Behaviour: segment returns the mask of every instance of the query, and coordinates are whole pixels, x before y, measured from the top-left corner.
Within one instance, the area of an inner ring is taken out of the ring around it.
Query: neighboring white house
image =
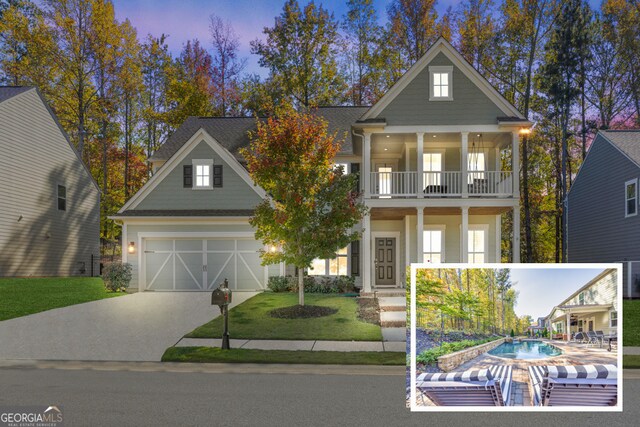
[[[332,131],[342,131],[348,137],[335,161],[351,173],[359,173],[363,199],[370,212],[362,221],[362,239],[339,251],[333,259],[315,261],[309,275],[353,275],[364,293],[377,287],[404,286],[406,266],[413,262],[502,262],[501,243],[506,238],[512,246],[512,262],[519,262],[520,235],[519,184],[519,136],[532,125],[482,77],[448,42],[441,38],[426,53],[373,107],[321,107],[317,113],[326,118]],[[123,223],[123,260],[134,264],[134,288],[163,290],[209,290],[226,277],[235,289],[264,289],[268,276],[284,273],[284,266],[261,267],[259,257],[260,242],[255,241],[254,232],[248,222],[255,206],[266,194],[254,185],[237,150],[248,145],[247,132],[255,128],[255,118],[202,118],[190,117],[151,158],[156,174],[113,218]],[[503,234],[503,214],[512,215],[513,228]]]
[[[31,276],[67,276],[99,274],[100,191],[57,119],[38,91],[32,87],[0,87],[0,277]]]
[[[607,269],[555,306],[547,317],[547,325],[552,335],[562,335],[562,339],[569,340],[576,332],[597,331],[602,331],[607,335],[611,334],[616,335],[618,323],[618,293],[617,288],[618,278],[616,269]]]

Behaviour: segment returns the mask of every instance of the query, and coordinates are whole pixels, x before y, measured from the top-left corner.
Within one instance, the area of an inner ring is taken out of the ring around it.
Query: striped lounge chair
[[[531,384],[531,392],[535,406],[615,406],[617,402],[617,367],[613,365],[569,365],[565,366],[532,366],[528,367]]]
[[[503,365],[499,365],[484,369],[445,373],[429,373],[418,375],[416,383],[417,388],[438,406],[509,406],[512,380],[512,367]]]

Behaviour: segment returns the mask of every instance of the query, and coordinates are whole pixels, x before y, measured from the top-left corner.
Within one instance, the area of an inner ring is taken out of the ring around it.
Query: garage
[[[142,254],[141,280],[145,290],[162,291],[208,291],[215,288],[226,278],[232,290],[258,290],[265,289],[268,274],[267,267],[261,265],[260,254],[262,244],[252,238],[238,237],[212,238],[194,238],[189,236],[169,238],[157,237],[141,238]]]

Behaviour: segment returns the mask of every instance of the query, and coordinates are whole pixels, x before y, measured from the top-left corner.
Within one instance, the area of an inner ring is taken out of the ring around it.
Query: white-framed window
[[[609,318],[610,320],[610,327],[612,328],[616,328],[617,326],[617,319],[618,321],[617,311],[611,311],[610,314]]]
[[[430,84],[430,88],[429,101],[446,101],[453,100],[452,91],[452,84],[453,66],[429,66]]]
[[[329,276],[348,275],[348,246],[341,249],[336,253],[336,257],[331,259],[314,259],[311,266],[308,270],[308,275],[319,276]]]
[[[212,189],[213,187],[212,173],[213,165],[213,161],[205,159],[195,159],[192,161],[193,167],[193,189]]]
[[[424,186],[441,185],[441,172],[443,171],[444,159],[444,152],[425,152],[423,155],[423,172],[429,172],[425,174],[425,179]]]
[[[578,301],[579,305],[584,305],[585,303],[585,296],[584,292],[581,292],[578,296]]]
[[[378,166],[378,180],[379,192],[380,198],[390,198],[392,193],[392,189],[393,181],[392,183],[393,175],[393,167],[389,166]]]
[[[483,263],[488,262],[488,225],[481,224],[479,225],[469,225],[467,239],[468,237],[468,263]]]
[[[334,164],[334,168],[337,167],[341,167],[343,172],[345,175],[350,173],[349,168],[349,164],[347,163],[336,163]]]
[[[427,225],[423,231],[423,263],[441,263],[445,261],[445,225]]]
[[[633,179],[625,182],[625,217],[628,217],[637,215],[637,208],[638,204],[637,197],[638,193],[637,188],[637,179]]]
[[[486,157],[484,152],[473,152],[468,154],[468,163],[467,167],[468,173],[468,184],[473,184],[476,180],[480,180],[485,179],[486,163]]]
[[[61,211],[66,211],[66,200],[67,202],[66,186],[59,184],[57,186],[57,209]]]

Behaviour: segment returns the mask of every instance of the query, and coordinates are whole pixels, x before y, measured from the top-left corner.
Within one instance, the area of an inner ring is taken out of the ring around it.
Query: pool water
[[[511,343],[504,343],[493,349],[488,352],[489,354],[500,357],[514,359],[527,360],[542,359],[555,356],[562,354],[562,351],[558,348],[550,344],[539,341],[531,341],[518,341]]]

